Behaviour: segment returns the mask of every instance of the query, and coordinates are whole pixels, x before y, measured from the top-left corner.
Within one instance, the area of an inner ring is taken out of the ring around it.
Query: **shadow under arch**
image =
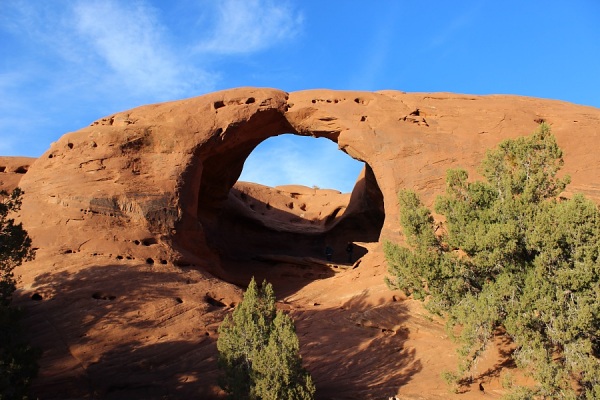
[[[188,209],[182,232],[196,232],[182,239],[187,240],[186,247],[193,252],[198,243],[205,243],[211,254],[217,254],[219,268],[210,271],[222,279],[244,287],[251,276],[276,280],[276,276],[288,280],[296,280],[299,288],[311,280],[325,278],[336,273],[327,265],[299,266],[288,258],[284,262],[264,261],[265,256],[309,257],[326,262],[325,247],[333,248],[332,262],[336,264],[351,264],[368,252],[359,244],[363,242],[377,242],[385,219],[383,196],[371,167],[366,163],[356,182],[352,193],[343,194],[336,191],[294,186],[272,188],[257,184],[238,182],[245,160],[260,143],[274,136],[289,133],[302,136],[324,137],[337,143],[337,135],[325,132],[297,132],[280,113],[264,111],[259,118],[255,115],[243,123],[231,124],[212,138],[212,142],[200,147],[196,158],[203,161],[190,171],[197,183],[191,195],[196,199],[197,207]],[[346,253],[347,242],[355,243],[351,254]]]

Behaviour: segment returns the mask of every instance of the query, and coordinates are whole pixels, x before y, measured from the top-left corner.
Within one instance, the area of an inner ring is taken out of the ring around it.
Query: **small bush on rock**
[[[274,290],[265,280],[260,288],[252,278],[242,302],[235,309],[231,318],[227,316],[219,328],[219,337],[217,343],[219,354],[219,364],[224,372],[221,385],[232,399],[258,399],[265,400],[288,399],[308,400],[313,398],[315,387],[309,374],[302,366],[298,340],[292,319],[281,311],[276,311]]]

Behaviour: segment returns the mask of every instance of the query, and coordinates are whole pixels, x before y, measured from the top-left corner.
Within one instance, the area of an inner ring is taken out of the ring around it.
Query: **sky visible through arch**
[[[286,134],[266,139],[255,148],[245,162],[243,170],[239,180],[260,183],[272,187],[281,185],[296,184],[312,187],[336,189],[344,193],[351,192],[364,164],[354,159],[339,149],[336,143],[324,138],[316,138],[291,134]]]
[[[376,91],[390,89],[414,92],[450,92],[476,94],[513,94],[562,100],[600,108],[600,2],[596,0],[497,1],[481,0],[419,2],[399,0],[374,1],[208,0],[1,0],[0,11],[0,155],[41,156],[62,134],[79,129],[104,116],[141,105],[202,95],[208,92],[242,86],[272,87],[288,91],[321,88]],[[296,164],[296,173],[311,178],[306,185],[344,187],[347,183],[343,173],[334,174],[333,184],[319,182],[323,172],[344,165],[313,143],[290,145],[285,140],[264,142],[265,152],[288,152],[287,161],[299,147],[308,159]],[[284,164],[267,168],[259,163],[256,170],[243,172],[252,176],[286,177]]]

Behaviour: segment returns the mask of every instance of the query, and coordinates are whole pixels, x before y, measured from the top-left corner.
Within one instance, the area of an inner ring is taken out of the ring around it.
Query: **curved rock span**
[[[340,149],[352,157],[365,163],[365,169],[346,212],[364,214],[362,229],[368,229],[369,217],[377,231],[382,224],[384,236],[390,238],[397,230],[397,206],[395,196],[400,187],[416,188],[428,201],[443,189],[445,169],[459,166],[474,169],[486,150],[505,138],[531,133],[542,119],[549,122],[566,154],[566,172],[573,175],[572,188],[597,197],[600,178],[597,151],[599,110],[559,102],[508,96],[477,97],[446,94],[410,94],[390,91],[374,93],[315,90],[288,94],[278,90],[248,88],[225,91],[185,100],[141,107],[104,118],[77,132],[65,135],[36,162],[21,183],[27,194],[25,206],[40,211],[26,218],[27,225],[42,247],[53,245],[44,240],[57,236],[65,250],[103,249],[103,242],[118,243],[129,252],[153,258],[155,262],[172,261],[180,265],[195,264],[218,271],[218,260],[206,256],[213,253],[207,246],[207,232],[218,228],[223,209],[240,208],[236,201],[238,189],[231,190],[239,177],[245,160],[255,147],[267,138],[285,133],[327,138],[337,143]],[[309,226],[292,228],[280,226],[281,230],[321,233],[343,217],[335,207],[321,218],[304,218]],[[137,241],[163,245],[160,251],[138,251]],[[297,220],[301,218],[288,206],[281,210]],[[302,194],[291,191],[285,195],[292,199]],[[366,238],[377,242],[378,232]],[[242,210],[235,211],[250,219]],[[42,234],[51,229],[53,234]]]
[[[24,287],[19,301],[28,307],[33,341],[46,349],[36,390],[46,393],[45,399],[86,395],[147,397],[161,387],[161,396],[184,397],[191,393],[217,397],[214,334],[224,314],[240,299],[240,290],[230,283],[244,284],[251,275],[268,277],[285,303],[281,305],[296,316],[308,368],[320,372],[316,382],[322,393],[358,393],[363,398],[383,397],[400,388],[406,394],[423,392],[418,385],[429,379],[438,380],[444,361],[432,361],[426,369],[415,353],[418,348],[422,356],[442,351],[452,360],[452,344],[432,344],[430,336],[413,334],[430,323],[398,310],[383,282],[385,270],[378,244],[385,240],[400,240],[396,194],[400,188],[415,188],[429,205],[443,189],[446,169],[461,166],[474,173],[486,150],[504,139],[532,133],[541,121],[549,122],[565,155],[565,172],[572,175],[571,189],[600,200],[599,109],[561,102],[513,96],[476,96],[441,93],[367,92],[316,90],[288,93],[273,89],[240,88],[173,102],[144,106],[105,117],[78,131],[64,135],[30,167],[19,183],[25,192],[22,218],[38,249],[37,260],[20,269]],[[295,186],[272,188],[238,181],[245,159],[264,139],[286,133],[327,138],[337,143],[340,150],[366,164],[352,193]],[[323,355],[335,348],[350,357],[365,357],[356,348],[367,349],[369,357],[381,357],[392,342],[405,356],[394,372],[370,362],[345,372],[330,365]],[[348,342],[322,339],[333,328],[353,335]],[[348,240],[356,243],[352,268],[342,268],[347,262],[344,247]],[[367,314],[387,317],[366,325],[355,322]],[[323,263],[325,246],[336,248],[332,261]],[[389,322],[388,306],[403,321]],[[28,300],[34,292],[44,300],[35,302]],[[331,371],[337,382],[326,379]],[[442,384],[438,393],[448,394]]]

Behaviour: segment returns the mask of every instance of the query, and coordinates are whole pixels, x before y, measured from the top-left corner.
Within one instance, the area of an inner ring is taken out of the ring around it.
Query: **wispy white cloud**
[[[64,62],[55,71],[68,71],[68,79],[55,79],[56,86],[71,86],[77,81],[89,91],[96,90],[105,95],[109,92],[120,93],[121,97],[149,98],[154,102],[200,94],[213,90],[220,76],[219,72],[213,71],[203,55],[210,53],[229,55],[257,52],[277,45],[290,38],[300,29],[302,18],[288,3],[269,0],[227,0],[201,10],[190,6],[190,12],[198,14],[201,29],[195,35],[180,37],[162,16],[161,11],[147,0],[125,2],[114,0],[78,0],[70,2],[36,2],[9,0],[0,16],[0,26],[28,44],[39,43],[38,59],[58,58]],[[58,73],[40,64],[44,76]]]
[[[38,154],[63,133],[77,128],[100,116],[139,105],[194,96],[214,90],[226,77],[212,65],[208,52],[193,51],[202,42],[209,51],[227,56],[253,52],[276,46],[299,28],[300,19],[289,6],[269,0],[199,4],[182,0],[173,4],[150,0],[121,1],[117,0],[0,0],[0,40],[2,51],[0,66],[0,140],[14,148],[16,153],[34,155],[31,144],[33,136],[39,139]],[[194,22],[203,28],[201,33],[189,32]],[[184,19],[188,25],[180,27],[181,12],[188,12]],[[15,133],[16,140],[8,138]]]
[[[168,45],[165,39],[166,31],[157,17],[157,11],[142,2],[129,3],[110,1],[80,1],[74,9],[76,31],[87,41],[96,54],[114,73],[119,82],[135,92],[155,93],[167,97],[175,97],[187,92],[193,86],[207,87],[210,75],[208,72],[185,64]]]
[[[116,96],[121,102],[125,99],[145,99],[149,102],[180,98],[213,90],[214,75],[202,66],[191,62],[182,50],[169,41],[169,32],[160,19],[158,10],[143,1],[123,2],[112,0],[81,0],[69,2],[33,2],[8,0],[5,17],[0,18],[0,27],[20,40],[27,47],[22,53],[33,55],[24,60],[39,70],[29,78],[47,79],[46,91],[61,92],[71,97],[77,96],[75,91],[95,94],[106,99]]]
[[[217,17],[214,30],[206,40],[201,40],[197,48],[200,52],[211,52],[221,54],[236,54],[256,52],[289,39],[298,33],[301,27],[303,18],[301,14],[297,12],[286,2],[269,0],[227,0],[219,3],[217,11]]]

